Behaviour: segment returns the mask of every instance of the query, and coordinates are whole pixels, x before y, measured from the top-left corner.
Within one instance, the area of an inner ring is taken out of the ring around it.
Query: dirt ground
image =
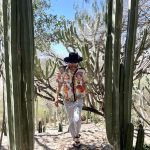
[[[47,128],[45,133],[38,133],[36,132],[34,137],[35,139],[35,150],[77,150],[72,146],[73,142],[70,134],[68,131],[68,126],[63,126],[63,132],[58,132],[58,128]],[[103,146],[107,144],[107,141],[105,129],[103,126],[97,125],[90,123],[92,124],[82,124],[81,130],[80,135],[81,133],[81,141],[82,145],[77,149],[86,150],[99,150],[103,149]],[[4,136],[2,144],[2,150],[8,150],[7,142],[7,138]]]
[[[58,127],[56,128],[52,128],[48,127],[46,128],[46,132],[42,133],[37,133],[37,130],[35,133],[34,137],[35,141],[34,150],[77,150],[72,146],[73,142],[73,141],[69,132],[68,131],[68,126],[63,126],[63,132],[58,132]],[[82,144],[80,148],[77,149],[80,150],[112,150],[111,146],[108,143],[106,136],[106,133],[104,125],[100,124],[99,125],[95,125],[94,123],[87,124],[83,123],[82,125],[80,135],[81,133],[81,142]],[[8,145],[7,147],[8,142],[7,141],[7,137],[4,136],[3,138],[1,150],[8,150]],[[148,144],[150,144],[150,137],[146,137],[144,141]],[[134,139],[134,145],[136,141]]]

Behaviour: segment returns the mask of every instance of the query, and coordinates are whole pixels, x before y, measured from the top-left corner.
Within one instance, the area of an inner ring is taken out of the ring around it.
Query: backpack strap
[[[78,70],[78,68],[77,68],[74,73],[72,77],[72,84],[73,88],[72,86],[73,89],[74,101],[76,101],[75,91],[74,86],[74,79],[75,75]]]

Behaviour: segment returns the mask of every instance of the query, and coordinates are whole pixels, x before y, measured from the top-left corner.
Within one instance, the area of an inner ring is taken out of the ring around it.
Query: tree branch
[[[87,106],[83,106],[83,110],[92,112],[99,115],[104,116],[104,113],[99,111],[94,108],[88,107]],[[38,96],[47,100],[54,102],[55,99],[51,97],[44,96],[44,95],[37,92],[36,91],[37,96]],[[59,100],[59,103],[63,105],[64,105],[62,100]]]
[[[133,108],[140,118],[144,119],[142,120],[145,121],[150,127],[150,122],[147,121],[136,108],[133,102]]]

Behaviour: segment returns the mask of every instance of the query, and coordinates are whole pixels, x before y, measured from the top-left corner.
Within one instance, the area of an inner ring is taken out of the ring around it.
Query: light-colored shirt
[[[60,84],[62,84],[62,94],[64,99],[68,101],[73,101],[84,97],[86,92],[85,82],[86,80],[86,74],[85,69],[81,68],[78,68],[75,73],[74,76],[74,80],[73,77],[73,73],[71,73],[70,69],[67,67],[60,67],[58,72],[57,74],[56,81]],[[73,90],[73,85],[74,87],[74,93]]]

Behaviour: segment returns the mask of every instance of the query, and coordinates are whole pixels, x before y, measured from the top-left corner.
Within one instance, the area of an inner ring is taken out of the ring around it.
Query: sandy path
[[[35,136],[35,150],[75,150],[75,148],[73,148],[72,144],[73,142],[70,133],[67,132],[68,128],[68,126],[63,126],[63,132],[58,132],[57,129],[53,129],[47,128],[46,132],[44,133],[37,133],[36,131],[34,138]],[[81,131],[81,142],[82,144],[80,148],[78,149],[85,150],[101,150],[103,146],[101,146],[105,143],[107,143],[105,130],[104,127],[97,126],[93,124],[82,124]],[[7,144],[6,137],[4,137],[3,144],[4,148],[1,149],[3,150],[7,150]]]

